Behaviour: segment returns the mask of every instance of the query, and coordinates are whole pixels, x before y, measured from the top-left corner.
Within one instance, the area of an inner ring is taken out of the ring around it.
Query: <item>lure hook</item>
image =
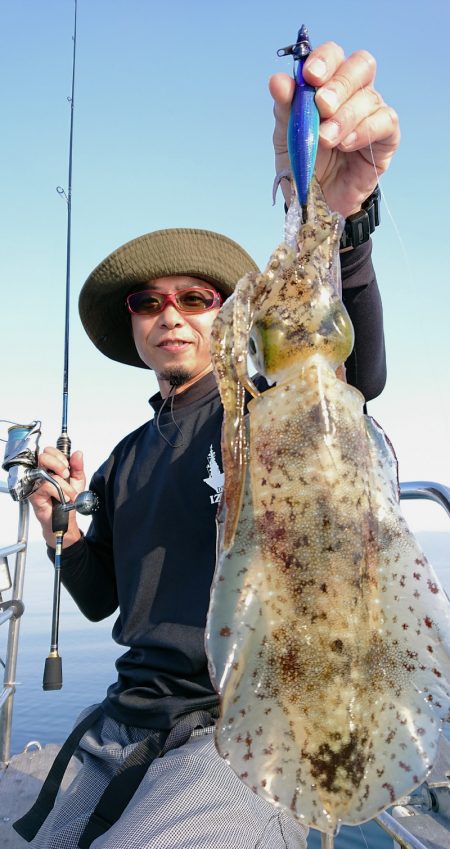
[[[294,55],[294,60],[298,60],[307,57],[311,51],[311,45],[308,31],[306,26],[303,24],[298,32],[297,40],[295,43],[277,50],[277,56],[282,57],[290,55]]]

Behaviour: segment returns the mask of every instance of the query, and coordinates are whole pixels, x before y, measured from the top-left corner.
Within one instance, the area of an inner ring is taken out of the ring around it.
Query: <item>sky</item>
[[[384,306],[389,381],[381,397],[369,405],[369,412],[381,423],[396,448],[402,480],[429,479],[450,484],[450,401],[448,367],[450,298],[447,220],[450,184],[448,161],[450,122],[448,105],[450,5],[448,1],[362,4],[359,0],[325,0],[310,6],[291,1],[239,0],[217,4],[207,0],[79,0],[73,163],[69,434],[74,448],[82,448],[90,475],[122,436],[149,418],[148,397],[157,390],[153,374],[107,360],[91,345],[78,319],[77,296],[90,271],[116,247],[140,234],[165,227],[194,226],[221,231],[242,244],[263,266],[283,235],[283,208],[270,202],[273,177],[272,107],[266,81],[274,71],[292,71],[291,60],[277,58],[276,49],[293,42],[300,24],[307,24],[314,45],[332,38],[349,53],[361,47],[370,50],[378,60],[377,87],[399,114],[404,138],[389,172],[382,177],[382,224],[374,235],[374,260]],[[73,0],[0,0],[1,185],[0,324],[2,347],[0,418],[21,422],[42,419],[42,446],[54,443],[60,431],[63,352],[66,233],[66,206],[55,187],[67,187],[73,16]],[[418,530],[450,531],[447,516],[435,505],[414,505],[411,516]]]

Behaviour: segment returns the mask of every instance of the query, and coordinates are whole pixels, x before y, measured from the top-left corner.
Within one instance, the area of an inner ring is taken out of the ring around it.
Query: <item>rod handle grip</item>
[[[52,499],[53,508],[52,515],[52,529],[55,534],[59,532],[63,534],[67,531],[69,519],[68,514],[63,509],[63,505],[55,499]],[[70,460],[71,450],[71,440],[66,432],[62,432],[58,438],[55,446],[64,454],[68,461]]]
[[[57,654],[51,654],[46,658],[45,663],[43,677],[43,690],[58,690],[62,688],[62,658]]]

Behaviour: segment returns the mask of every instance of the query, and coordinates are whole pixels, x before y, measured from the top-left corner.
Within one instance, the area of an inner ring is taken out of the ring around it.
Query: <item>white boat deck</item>
[[[46,776],[60,747],[56,744],[49,744],[40,750],[36,749],[13,756],[7,767],[0,765],[0,845],[1,849],[24,849],[28,844],[12,829],[12,823],[26,813],[36,799]],[[77,772],[77,762],[72,758],[63,780],[62,787],[67,787]]]

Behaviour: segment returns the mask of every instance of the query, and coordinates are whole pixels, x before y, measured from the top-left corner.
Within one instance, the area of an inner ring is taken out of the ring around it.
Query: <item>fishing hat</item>
[[[125,303],[126,296],[137,286],[157,278],[178,275],[197,277],[210,283],[227,298],[232,293],[238,280],[247,272],[258,270],[256,264],[246,251],[230,238],[214,232],[200,229],[177,228],[151,232],[126,243],[111,254],[98,265],[86,280],[79,297],[79,310],[82,323],[90,339],[101,352],[110,358],[126,364],[147,368],[138,355],[132,337],[130,316]]]

